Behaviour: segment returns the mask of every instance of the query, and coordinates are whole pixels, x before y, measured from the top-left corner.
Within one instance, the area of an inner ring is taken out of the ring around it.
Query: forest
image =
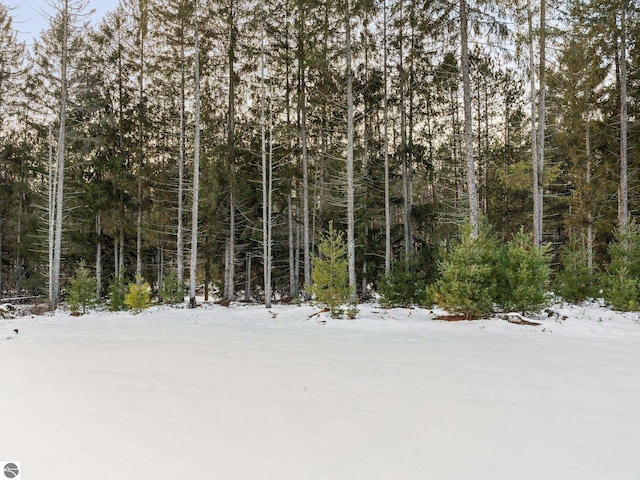
[[[32,296],[46,298],[56,307],[81,264],[91,270],[98,299],[126,282],[145,282],[160,296],[169,282],[182,286],[194,307],[196,295],[265,302],[278,298],[309,299],[314,259],[331,226],[343,234],[350,300],[365,299],[383,284],[413,284],[426,291],[439,279],[454,246],[467,233],[472,241],[485,238],[490,227],[493,246],[516,240],[547,256],[551,283],[579,279],[582,285],[563,286],[576,300],[615,277],[612,288],[627,289],[623,308],[633,308],[640,300],[640,234],[634,220],[640,208],[637,110],[640,98],[640,21],[637,2],[628,0],[295,0],[124,0],[93,27],[85,1],[50,0],[49,25],[29,48],[19,41],[10,8],[0,4],[0,297]]]

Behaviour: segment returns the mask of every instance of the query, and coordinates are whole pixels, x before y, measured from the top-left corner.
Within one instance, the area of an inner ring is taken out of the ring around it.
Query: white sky
[[[48,21],[42,12],[51,12],[52,10],[45,0],[0,0],[3,3],[11,10],[11,15],[14,19],[13,26],[18,32],[19,39],[26,42],[29,46],[33,41],[33,38],[38,36],[47,26]],[[88,6],[89,10],[94,9],[95,11],[91,18],[91,23],[95,24],[109,11],[114,9],[118,5],[118,0],[88,0]]]

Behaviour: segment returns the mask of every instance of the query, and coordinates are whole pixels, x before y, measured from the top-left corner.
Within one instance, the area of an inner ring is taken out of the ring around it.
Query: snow
[[[497,319],[469,322],[435,322],[440,311],[396,309],[387,310],[363,304],[357,320],[334,320],[323,314],[326,325],[307,317],[320,309],[316,306],[231,306],[205,305],[195,310],[155,307],[139,314],[96,312],[76,318],[60,310],[55,315],[0,319],[0,455],[7,461],[21,462],[22,478],[90,479],[425,479],[636,479],[640,473],[640,321],[637,314],[619,314],[594,303],[581,306],[555,305],[553,314],[534,317],[542,326],[520,326]]]

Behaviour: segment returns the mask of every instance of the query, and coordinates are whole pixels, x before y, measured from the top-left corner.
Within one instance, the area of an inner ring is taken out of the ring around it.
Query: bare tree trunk
[[[464,195],[464,176],[461,172],[465,171],[462,165],[462,152],[460,128],[458,98],[458,86],[456,81],[456,87],[450,87],[449,96],[451,111],[451,130],[453,133],[453,161],[455,176],[455,185],[456,193],[455,202],[456,212],[460,211],[460,204],[462,203]]]
[[[245,289],[244,300],[248,303],[251,299],[251,282],[252,260],[252,255],[250,251],[246,251],[246,257],[245,268],[246,266],[245,275]]]
[[[412,0],[410,6],[410,47],[408,85],[408,126],[407,137],[408,142],[406,146],[405,160],[406,164],[406,201],[407,207],[406,212],[408,256],[406,260],[410,260],[414,254],[414,230],[412,214],[413,208],[413,154],[414,110],[415,70],[415,53],[416,49],[415,26],[416,22],[415,9],[415,0]]]
[[[229,285],[229,281],[228,277],[230,269],[229,266],[229,238],[227,238],[225,242],[224,262],[225,268],[225,273],[224,284],[223,297],[227,299],[229,298],[229,291],[228,289]]]
[[[230,225],[228,249],[229,255],[228,269],[225,276],[227,281],[226,290],[226,298],[229,300],[235,300],[235,200],[234,202],[235,169],[235,74],[234,66],[235,60],[235,52],[236,38],[234,14],[234,0],[230,0],[228,14],[229,42],[228,59],[229,81],[228,104],[228,158],[230,178],[229,183],[229,203]]]
[[[346,89],[347,93],[347,247],[348,273],[350,293],[350,301],[356,302],[356,293],[355,248],[354,207],[354,111],[352,85],[352,65],[350,10],[350,0],[347,0],[346,5],[345,23],[346,31],[346,79],[347,85]]]
[[[184,43],[181,39],[180,54],[181,83],[180,88],[180,107],[179,158],[178,171],[179,175],[178,192],[178,219],[176,237],[176,256],[177,275],[179,285],[183,285],[184,281],[184,245],[183,208],[184,186],[185,150],[185,90],[186,86],[185,77],[185,54]]]
[[[138,195],[137,193],[138,207],[136,225],[136,282],[142,283],[142,181],[139,177],[138,184]]]
[[[61,83],[59,117],[59,133],[57,155],[56,213],[54,243],[53,274],[52,282],[53,286],[51,293],[50,304],[53,309],[57,308],[60,300],[61,262],[62,234],[64,195],[65,153],[66,125],[66,108],[68,89],[67,79],[68,49],[69,21],[69,6],[67,0],[64,4],[63,17],[63,29],[61,59]]]
[[[384,137],[383,141],[384,147],[384,197],[385,219],[385,275],[389,276],[391,272],[391,224],[390,201],[390,194],[389,153],[389,139],[388,130],[389,126],[388,103],[387,46],[387,9],[386,0],[384,0],[383,13],[383,33],[384,39],[383,55],[384,99],[383,97]]]
[[[3,290],[4,286],[3,281],[3,272],[2,251],[3,227],[4,223],[4,219],[0,216],[0,299],[4,298],[3,297]]]
[[[199,174],[200,142],[200,70],[199,57],[200,53],[199,42],[198,19],[198,2],[196,0],[194,8],[195,32],[194,70],[195,78],[195,116],[194,121],[195,125],[194,142],[193,179],[192,214],[191,249],[190,258],[190,299],[189,304],[190,308],[196,308],[196,285],[197,263],[198,231]]]
[[[20,293],[22,289],[22,281],[24,274],[22,254],[22,227],[24,203],[24,193],[20,192],[18,196],[18,201],[16,233],[15,263],[14,274],[14,282],[16,293]],[[20,182],[25,183],[24,166],[24,161],[22,160],[20,164]]]
[[[124,229],[122,226],[120,229],[119,253],[119,277],[122,281],[124,278],[125,271],[124,264]]]
[[[269,161],[268,170],[269,174],[268,185],[268,189],[267,236],[267,256],[268,264],[265,291],[266,307],[271,308],[272,287],[272,233],[273,221],[272,223],[273,207],[272,197],[273,191],[273,108],[272,100],[273,94],[270,95],[270,110],[269,133]]]
[[[122,43],[122,34],[120,30],[122,26],[119,19],[116,26],[119,28],[117,49],[118,55],[117,60],[118,74],[117,78],[118,86],[118,143],[119,153],[124,156],[125,155],[124,138],[124,76],[123,55],[124,47]],[[125,221],[125,213],[124,200],[121,193],[117,192],[117,180],[115,176],[112,184],[114,197],[117,195],[119,199],[119,205],[121,217],[119,221],[114,237],[114,270],[116,281],[122,281],[124,277],[124,260],[123,256],[124,250],[124,235],[123,226]],[[114,171],[117,170],[117,161],[114,157],[115,162]]]
[[[310,241],[309,186],[308,163],[307,130],[306,119],[307,115],[306,96],[306,82],[305,73],[306,65],[304,45],[304,32],[305,19],[304,15],[305,9],[300,1],[298,10],[299,14],[298,51],[299,93],[298,97],[300,117],[300,137],[302,153],[303,195],[302,201],[303,205],[303,250],[304,288],[304,299],[309,300],[309,292],[312,284],[310,251]]]
[[[99,211],[96,217],[96,233],[97,237],[96,254],[96,265],[95,269],[96,281],[96,300],[99,301],[102,297],[102,233],[101,218],[101,214]]]
[[[540,83],[538,121],[538,161],[537,165],[538,173],[537,178],[538,180],[537,191],[539,211],[536,219],[537,223],[538,239],[537,247],[542,248],[543,230],[544,202],[544,159],[546,111],[546,23],[546,0],[541,0],[540,5],[540,52],[539,79]]]
[[[367,178],[370,159],[370,140],[373,136],[371,106],[370,100],[366,94],[363,101],[364,105],[363,152],[362,168],[361,169],[363,178]],[[362,251],[362,265],[361,294],[362,298],[367,298],[368,272],[368,260],[367,256],[368,250],[369,222],[372,220],[365,220],[364,225],[364,234],[361,241]],[[364,41],[364,77],[365,85],[369,85],[370,81],[369,70],[370,72],[369,56],[370,42]],[[369,37],[369,14],[366,10],[363,28],[366,36]],[[364,205],[368,205],[370,193],[366,181],[363,189]]]
[[[540,203],[539,188],[541,181],[539,177],[538,150],[537,144],[536,107],[535,67],[534,52],[533,13],[531,4],[531,0],[529,0],[528,5],[529,52],[529,77],[530,81],[531,137],[532,180],[533,184],[533,230],[534,244],[538,249],[542,244],[542,232],[540,231],[542,212]]]
[[[52,128],[50,124],[49,129],[49,148],[48,171],[48,244],[48,256],[49,262],[48,277],[49,297],[51,306],[53,305],[54,291],[54,247],[55,225],[55,206],[57,177],[53,160],[53,143]]]
[[[143,134],[144,130],[143,126],[144,108],[144,84],[145,50],[145,38],[147,31],[147,0],[138,0],[139,4],[139,12],[140,16],[138,28],[139,42],[140,49],[139,54],[140,69],[138,77],[139,103],[138,146],[139,165],[138,178],[138,207],[136,227],[136,282],[142,283],[142,211],[143,205],[142,184],[142,180],[144,164],[144,141]]]
[[[291,297],[296,297],[296,287],[295,264],[295,256],[293,215],[292,197],[290,193],[287,197],[288,219],[289,261],[289,293]]]
[[[329,143],[328,136],[329,126],[327,102],[323,102],[321,109],[322,113],[321,123],[320,121],[321,129],[320,176],[319,214],[318,212],[320,226],[324,225],[326,200],[326,163],[328,156],[328,147]],[[329,5],[326,1],[323,6],[322,45],[322,70],[326,76],[328,76],[329,66],[329,39],[330,35],[329,28]]]
[[[114,277],[117,279],[121,278],[120,277],[119,262],[119,236],[116,234],[114,237],[113,254],[114,252]]]
[[[406,85],[406,73],[404,67],[404,11],[402,1],[400,4],[399,61],[399,79],[400,133],[400,154],[402,178],[403,218],[404,250],[405,267],[408,263],[410,258],[410,218],[409,179],[409,170],[407,158],[407,142]]]
[[[211,266],[210,263],[209,254],[207,252],[204,267],[205,271],[204,294],[204,301],[207,302],[209,301],[210,275]],[[205,251],[208,252],[208,246],[207,248],[209,236],[208,237],[208,233],[205,237]]]
[[[469,69],[468,46],[468,25],[466,0],[460,0],[461,45],[461,62],[463,79],[465,126],[465,150],[466,168],[469,208],[469,219],[472,230],[471,234],[474,239],[479,235],[479,207],[473,149],[473,141],[470,80]]]
[[[163,294],[164,286],[163,288],[164,280],[164,248],[161,242],[157,250],[157,299],[160,304],[164,302]]]
[[[620,186],[619,190],[620,194],[619,203],[618,220],[620,227],[626,227],[629,221],[628,206],[628,178],[627,155],[627,125],[628,121],[627,104],[627,68],[626,39],[626,2],[623,2],[621,14],[620,53]]]
[[[586,166],[586,184],[590,186],[591,180],[591,150],[590,127],[590,111],[587,109],[585,127],[585,134]],[[591,211],[591,207],[589,204],[587,216],[587,262],[589,271],[593,272],[593,216]]]
[[[260,107],[261,123],[261,144],[262,166],[263,212],[263,275],[265,302],[266,308],[271,308],[271,240],[270,236],[271,224],[271,177],[272,179],[271,150],[271,123],[270,121],[269,134],[270,149],[269,154],[269,166],[267,166],[266,127],[266,122],[265,107],[266,99],[264,71],[265,64],[264,51],[264,29],[261,46],[261,103]]]
[[[298,220],[295,224],[295,263],[294,274],[295,282],[294,280],[296,296],[299,294],[300,282],[300,256],[301,234],[301,226]],[[298,218],[299,212],[298,208],[296,208],[296,218]]]

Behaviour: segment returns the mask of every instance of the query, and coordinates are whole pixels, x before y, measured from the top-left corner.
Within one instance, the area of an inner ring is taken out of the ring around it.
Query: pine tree
[[[7,133],[6,127],[7,119],[15,117],[18,107],[18,101],[21,97],[20,86],[20,80],[24,80],[21,70],[24,57],[25,45],[17,41],[17,35],[12,23],[13,19],[4,5],[0,3],[0,150],[2,154],[11,149],[6,139]],[[5,288],[3,273],[3,241],[5,233],[7,218],[12,210],[10,206],[12,202],[9,195],[7,168],[5,166],[0,174],[0,298]]]
[[[343,233],[335,230],[331,221],[327,234],[323,236],[318,246],[319,255],[314,257],[312,275],[313,282],[312,291],[317,301],[328,306],[334,318],[339,318],[344,311],[340,308],[350,297],[350,289],[348,279],[348,262],[346,256],[346,248]]]
[[[200,85],[200,64],[199,60],[200,54],[198,22],[199,22],[199,14],[197,0],[194,9],[195,49],[194,55],[195,107],[195,120],[193,174],[192,216],[191,252],[190,250],[190,275],[189,304],[190,308],[196,308],[196,283],[197,261],[198,231],[199,184],[200,168],[200,137],[201,127],[200,122],[201,108]]]
[[[68,292],[68,303],[72,312],[78,312],[80,309],[82,314],[86,313],[87,309],[92,307],[95,303],[96,283],[96,278],[92,276],[84,261],[81,261],[76,269],[74,277],[70,281]]]
[[[171,271],[164,275],[162,283],[162,289],[160,293],[163,303],[168,304],[179,304],[183,302],[184,298],[184,283],[179,279],[177,272]]]
[[[640,309],[640,227],[634,220],[625,225],[619,226],[615,234],[615,239],[609,246],[609,253],[611,257],[611,261],[608,267],[607,287],[604,292],[605,299],[613,308],[624,311]]]
[[[598,292],[598,284],[597,279],[589,265],[589,250],[577,241],[573,241],[568,245],[563,248],[561,255],[562,270],[557,273],[554,280],[554,292],[565,300],[572,303],[579,303],[591,298],[597,298]]]
[[[60,300],[62,268],[62,237],[65,194],[65,174],[68,167],[67,158],[69,152],[67,144],[69,110],[75,71],[74,67],[75,55],[81,44],[80,29],[85,23],[86,2],[79,0],[55,0],[50,4],[53,10],[49,28],[34,48],[36,63],[41,83],[48,88],[39,100],[46,104],[42,106],[54,112],[57,118],[58,137],[55,164],[56,176],[54,183],[55,187],[50,196],[50,221],[53,225],[53,236],[49,241],[53,245],[50,272],[49,300],[52,308],[56,308]]]
[[[124,301],[125,305],[137,312],[148,308],[151,302],[149,291],[150,287],[142,278],[137,278],[135,283],[130,283],[128,292],[125,296]]]
[[[457,314],[462,314],[467,319],[474,319],[491,313],[496,290],[495,266],[498,247],[497,241],[486,225],[482,228],[477,236],[473,236],[473,227],[468,222],[462,229],[460,242],[447,254],[441,265],[442,276],[437,285],[436,301],[440,306]]]
[[[526,234],[521,227],[520,232],[500,250],[497,260],[494,273],[497,283],[495,300],[504,310],[509,311],[515,310],[523,313],[539,311],[547,302],[546,285],[549,275],[550,246],[546,245],[539,249],[533,242],[532,235]]]

